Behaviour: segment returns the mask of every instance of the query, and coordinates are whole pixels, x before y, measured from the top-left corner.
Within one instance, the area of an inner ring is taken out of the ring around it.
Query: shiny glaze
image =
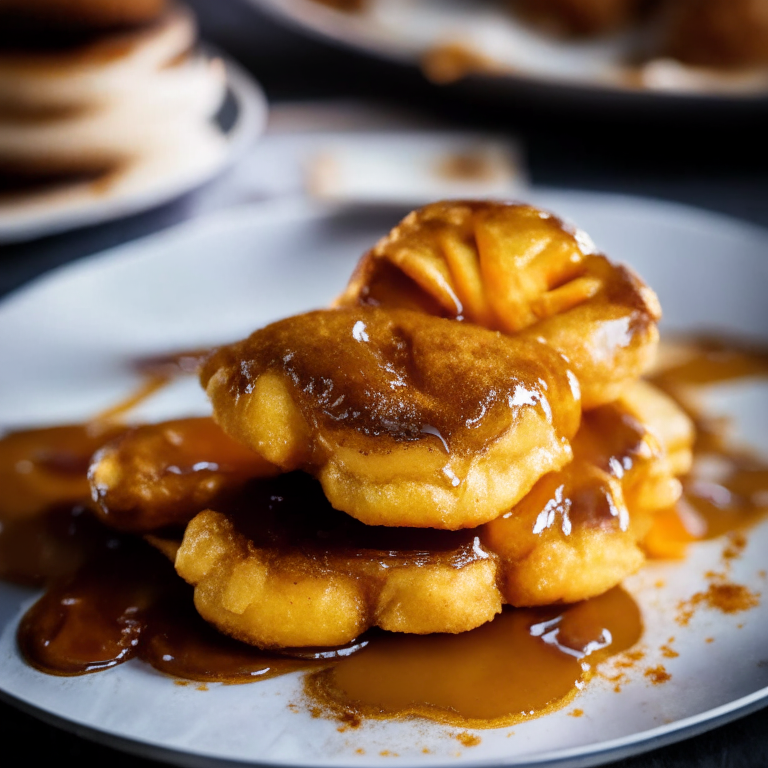
[[[218,508],[230,494],[236,493],[250,478],[273,474],[275,470],[256,454],[232,440],[209,417],[183,419],[133,428],[103,446],[94,456],[89,469],[89,476],[97,513],[109,526],[122,530],[144,533],[175,525],[185,525],[197,512],[208,507]]]
[[[482,548],[473,529],[450,531],[425,528],[393,528],[382,526],[368,526],[333,508],[328,502],[318,481],[302,472],[295,472],[252,483],[240,494],[231,498],[223,508],[234,522],[235,531],[250,541],[270,558],[280,559],[298,552],[304,557],[305,566],[320,571],[338,567],[362,577],[365,570],[384,570],[398,564],[421,567],[440,562],[458,569],[472,562],[489,558],[491,554]]]
[[[572,435],[578,423],[578,402],[566,364],[561,357],[539,342],[513,339],[471,325],[462,325],[410,311],[357,307],[313,312],[276,322],[241,342],[219,349],[202,366],[201,379],[211,395],[212,380],[234,404],[233,409],[245,408],[259,378],[268,371],[278,373],[288,384],[306,422],[333,441],[343,430],[345,447],[359,444],[362,451],[388,452],[393,442],[429,441],[447,453],[471,454],[483,448],[528,407],[541,409],[562,435]],[[212,395],[220,422],[227,416],[218,414],[217,398]]]
[[[566,704],[591,674],[595,664],[634,645],[641,638],[642,622],[636,603],[618,587],[597,598],[570,607],[506,610],[493,621],[471,632],[454,635],[391,635],[376,642],[376,635],[363,651],[306,679],[308,694],[346,722],[363,716],[384,718],[420,715],[442,721],[481,727],[499,727],[535,717]]]

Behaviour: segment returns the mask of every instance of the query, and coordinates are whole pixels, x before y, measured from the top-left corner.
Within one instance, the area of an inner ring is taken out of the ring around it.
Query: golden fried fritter
[[[668,397],[643,381],[632,384],[620,400],[587,413],[573,442],[574,462],[540,480],[528,495],[508,513],[482,527],[480,536],[484,546],[500,556],[500,584],[505,601],[517,606],[544,605],[559,602],[573,602],[601,594],[638,569],[645,559],[639,543],[648,531],[653,513],[671,506],[680,497],[681,487],[676,477],[690,468],[693,432],[690,420]]]
[[[171,525],[184,525],[199,512],[241,487],[249,478],[273,476],[279,470],[259,455],[231,439],[209,418],[193,418],[140,426],[127,432],[101,448],[93,457],[88,475],[98,515],[107,525],[121,530],[140,533],[154,531]]]
[[[473,531],[448,532],[431,530],[380,528],[364,525],[330,507],[316,479],[299,472],[254,484],[251,495],[241,500],[237,511],[226,513],[208,510],[196,516],[188,526],[176,559],[176,571],[195,588],[195,605],[202,616],[226,634],[261,647],[341,645],[350,641],[372,626],[409,633],[463,632],[486,622],[501,610],[501,596],[496,585],[496,557],[481,547]]]
[[[357,307],[320,311],[285,319],[257,332],[244,341],[220,349],[202,366],[201,379],[213,404],[215,417],[226,432],[286,471],[301,468],[317,475],[331,504],[367,524],[452,529],[474,526],[493,518],[517,502],[541,476],[566,464],[571,458],[569,439],[575,434],[580,418],[578,385],[561,355],[537,340],[513,338],[475,326],[404,310]]]
[[[764,0],[679,0],[675,3],[668,43],[668,54],[689,64],[721,67],[768,66],[768,3]]]
[[[484,526],[480,535],[483,544],[500,557],[500,585],[505,601],[516,606],[530,606],[579,601],[605,592],[642,566],[644,557],[630,528],[630,516],[625,504],[620,482],[591,462],[577,457],[569,466],[540,480],[528,495],[508,513]]]
[[[567,357],[581,385],[584,408],[591,408],[613,400],[652,363],[657,344],[660,309],[656,295],[629,268],[614,265],[596,252],[584,234],[569,229],[553,215],[529,206],[495,202],[440,202],[411,213],[363,257],[345,292],[338,300],[339,306],[362,305],[405,307],[465,320],[512,335],[541,339]]]
[[[371,626],[409,633],[462,632],[488,621],[499,611],[502,602],[526,606],[578,601],[603,593],[637,570],[646,559],[639,544],[656,509],[675,501],[681,489],[674,475],[687,467],[691,436],[689,420],[661,393],[644,383],[636,383],[621,400],[587,413],[574,442],[574,462],[541,478],[529,493],[506,514],[477,529],[455,531],[367,526],[332,508],[317,481],[300,471],[253,484],[225,509],[201,512],[188,526],[176,559],[177,572],[195,587],[195,603],[201,615],[228,635],[262,647],[345,644]],[[174,555],[173,543],[159,542],[158,546]]]

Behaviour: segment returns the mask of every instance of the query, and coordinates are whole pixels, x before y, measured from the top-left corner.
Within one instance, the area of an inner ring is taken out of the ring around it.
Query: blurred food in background
[[[768,0],[451,0],[252,0],[323,34],[399,59],[407,58],[421,65],[428,78],[441,84],[472,75],[520,78],[630,90],[651,90],[705,94],[762,94],[768,91]]]
[[[680,61],[696,65],[720,67],[736,67],[768,64],[768,0],[512,0],[521,15],[547,31],[576,36],[593,36],[612,32],[632,24],[639,24],[649,20],[661,30],[659,47],[651,52],[651,56],[667,55]]]
[[[198,49],[196,20],[185,6],[165,0],[0,0],[0,208],[23,212],[55,197],[147,187],[178,174],[196,175],[221,163],[227,147],[220,131],[211,121],[222,103],[227,86],[223,63]]]

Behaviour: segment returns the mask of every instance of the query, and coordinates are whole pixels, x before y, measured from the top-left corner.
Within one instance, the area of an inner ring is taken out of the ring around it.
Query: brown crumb
[[[709,644],[709,643],[713,643],[715,640],[715,638],[713,637],[709,637],[705,639],[705,642]]]
[[[570,716],[578,718],[578,717],[582,717],[584,714],[583,710],[579,709],[575,709],[568,713]]]
[[[431,750],[429,748],[425,747],[422,749],[422,753],[425,754],[431,754]]]
[[[657,665],[659,666],[649,668],[645,670],[644,675],[655,685],[664,683],[671,679],[672,675],[668,673],[662,665]]]
[[[190,682],[186,680],[176,680],[175,679],[174,684],[178,686],[184,687],[189,686]]]
[[[360,755],[364,755],[366,754],[364,749],[363,748],[359,748],[355,750],[355,753]]]
[[[627,652],[621,655],[614,665],[617,667],[623,669],[631,668],[635,666],[637,662],[643,660],[645,656],[645,652],[641,650],[636,650]]]
[[[768,574],[766,571],[766,570],[761,569],[758,573],[759,578],[764,579],[765,579]]]
[[[481,742],[481,738],[475,734],[465,731],[455,734],[454,736],[463,746],[468,747],[473,747],[478,746]]]
[[[337,728],[338,732],[343,733],[349,730],[359,728],[362,722],[361,714],[348,710],[344,710],[334,714],[335,719],[341,723]],[[314,709],[311,715],[315,718]]]
[[[712,583],[706,591],[694,594],[688,601],[681,601],[678,606],[677,622],[683,626],[688,624],[696,608],[701,605],[713,610],[718,610],[723,613],[730,614],[746,611],[759,605],[759,594],[751,591],[743,585],[728,583]]]
[[[743,533],[736,532],[729,534],[729,542],[724,549],[722,554],[723,560],[728,561],[740,557],[747,544],[747,540]]]
[[[661,589],[665,587],[665,582],[662,580],[657,580],[654,585],[657,589]]]
[[[668,658],[675,658],[679,656],[679,653],[672,648],[668,645],[662,645],[660,649],[663,657]]]
[[[200,684],[196,686],[196,690],[201,691],[207,691],[209,690],[207,684],[203,683]]]
[[[399,757],[399,754],[391,751],[389,750],[383,750],[378,754],[383,757]]]

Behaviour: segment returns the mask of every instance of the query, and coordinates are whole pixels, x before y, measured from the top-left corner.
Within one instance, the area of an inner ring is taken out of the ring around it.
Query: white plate
[[[198,767],[223,761],[292,766],[466,765],[595,764],[694,734],[767,703],[768,691],[765,638],[768,633],[768,602],[746,613],[729,616],[700,610],[686,629],[674,623],[677,602],[705,587],[704,573],[718,564],[723,542],[697,544],[686,562],[652,565],[626,583],[644,611],[646,658],[619,694],[597,678],[575,702],[585,715],[575,719],[565,710],[510,728],[480,732],[480,746],[465,749],[455,740],[456,729],[424,721],[364,723],[360,729],[339,733],[336,722],[314,717],[301,704],[301,679],[295,675],[243,686],[210,685],[207,692],[180,686],[136,660],[106,672],[75,678],[58,678],[39,673],[21,661],[14,642],[17,620],[36,595],[31,591],[0,584],[0,690],[9,700],[67,728],[145,755]],[[83,419],[129,391],[135,383],[126,361],[137,356],[237,339],[274,318],[325,304],[340,290],[358,256],[399,218],[395,212],[332,216],[297,205],[263,205],[197,221],[56,271],[6,300],[0,307],[0,426],[16,426]],[[714,329],[768,339],[768,238],[764,231],[686,208],[635,199],[586,194],[538,192],[535,201],[580,223],[608,253],[635,266],[657,289],[666,308],[666,329],[682,330]],[[768,525],[754,530],[744,557],[734,562],[733,580],[761,592]],[[144,415],[159,417],[206,410],[205,400],[191,380],[157,399]],[[746,433],[766,450],[766,390],[726,400],[729,411],[751,402],[755,418],[745,420]],[[665,685],[651,686],[641,672],[661,662],[673,677]],[[663,659],[659,647],[673,634],[679,658]],[[382,750],[396,751],[401,759],[379,756]],[[663,590],[652,586],[661,578],[667,583]]]
[[[474,79],[498,86],[493,92],[508,90],[514,85],[554,86],[571,90],[631,98],[651,95],[658,101],[667,101],[671,98],[694,97],[750,100],[768,96],[768,68],[757,68],[734,73],[708,68],[687,66],[661,56],[642,66],[632,65],[631,61],[640,59],[643,51],[661,46],[661,30],[652,24],[588,40],[558,39],[520,21],[509,9],[509,4],[499,0],[369,0],[360,12],[342,12],[325,6],[314,0],[251,0],[254,4],[296,26],[339,43],[387,58],[419,66],[429,52],[446,45],[458,44],[468,51],[482,55],[500,70],[493,77],[477,72]]]
[[[119,184],[104,189],[90,185],[51,192],[44,200],[20,208],[0,205],[0,244],[27,240],[120,218],[161,205],[197,188],[214,177],[237,159],[253,140],[264,131],[267,117],[267,102],[262,90],[249,74],[230,59],[215,52],[211,54],[223,60],[227,79],[227,94],[213,127],[215,139],[219,133],[224,144],[224,149],[196,162],[194,157],[184,164],[177,161],[157,164],[149,172],[141,172]]]

